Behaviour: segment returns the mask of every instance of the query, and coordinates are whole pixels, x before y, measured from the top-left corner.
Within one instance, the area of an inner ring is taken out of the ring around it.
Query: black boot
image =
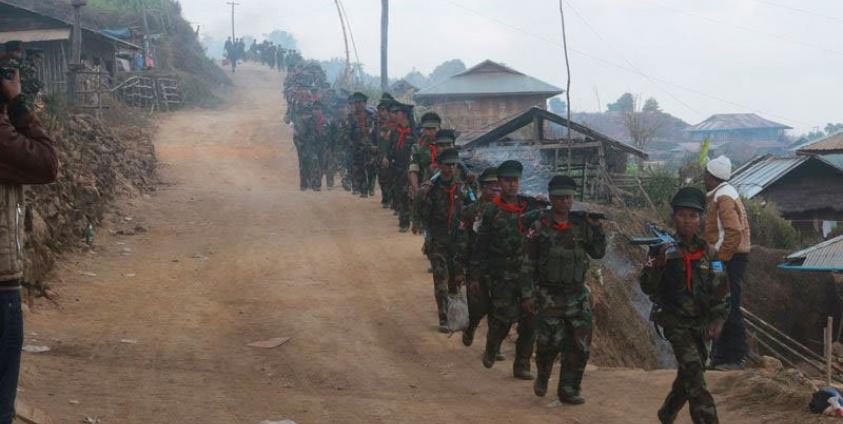
[[[463,344],[467,347],[471,346],[473,344],[474,336],[477,326],[475,323],[470,323],[468,327],[464,330],[462,336],[462,340]]]
[[[546,395],[548,386],[549,379],[552,373],[553,364],[556,355],[555,352],[540,351],[536,353],[535,359],[537,370],[537,377],[534,384],[534,392],[536,396],[543,397]]]
[[[517,358],[513,365],[513,376],[518,379],[527,380],[532,380],[536,377],[530,372],[529,360],[525,360]]]

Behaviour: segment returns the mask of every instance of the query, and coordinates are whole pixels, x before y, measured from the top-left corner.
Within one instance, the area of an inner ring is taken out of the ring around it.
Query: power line
[[[356,63],[360,63],[357,46],[355,40],[354,35],[348,15],[345,10],[344,5],[341,0],[339,0],[339,4],[342,11],[342,15],[343,15],[347,25],[352,45],[355,56]]]
[[[592,26],[589,22],[574,6],[571,1],[566,1],[570,8],[591,31],[631,67],[642,76],[653,83],[656,82],[645,73],[622,53],[617,49]],[[703,114],[695,108],[694,108],[674,94],[660,86],[657,85],[663,92],[688,109],[697,114]]]
[[[793,44],[799,45],[816,49],[826,52],[843,56],[843,51],[838,50],[814,44],[793,38],[787,35],[769,32],[746,26],[733,24],[728,22],[697,13],[683,10],[652,0],[642,0],[657,6],[669,11],[708,21],[712,23],[732,27],[747,32],[761,34]]]
[[[770,113],[717,96],[661,78],[650,75],[647,77],[655,81],[716,101],[776,118],[809,127],[811,124],[792,119],[776,114]],[[505,27],[562,49],[562,45],[556,41],[548,39],[540,35],[535,34],[496,18],[481,13],[449,0],[442,0],[447,3],[477,16],[497,23]],[[642,76],[647,76],[644,73],[628,67],[575,48],[569,48],[569,50],[580,55],[599,63]]]
[[[843,22],[843,18],[831,15],[824,14],[810,10],[781,4],[767,0],[754,0],[755,2],[774,7],[805,14],[814,16],[832,21]]]

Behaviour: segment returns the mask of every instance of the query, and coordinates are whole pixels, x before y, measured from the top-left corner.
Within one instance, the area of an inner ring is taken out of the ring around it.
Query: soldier
[[[352,148],[352,194],[358,194],[363,198],[367,198],[369,193],[370,180],[375,176],[369,174],[369,164],[373,146],[372,141],[372,133],[374,126],[374,117],[372,112],[366,108],[366,104],[368,97],[358,91],[351,95],[352,111],[349,120],[350,141]]]
[[[560,376],[558,386],[558,397],[561,402],[580,405],[586,401],[580,394],[582,377],[588,360],[593,326],[590,295],[585,283],[590,257],[596,259],[603,258],[606,250],[606,240],[601,221],[586,216],[570,215],[576,188],[576,182],[568,176],[557,175],[552,178],[548,187],[551,209],[532,212],[538,216],[527,218],[533,222],[527,233],[527,256],[522,265],[522,284],[526,286],[535,283],[534,294],[536,301],[536,331],[537,337],[536,354],[537,378],[534,384],[534,391],[537,396],[544,397],[556,357],[561,354]]]
[[[518,196],[519,184],[523,168],[519,161],[507,160],[498,167],[498,178],[502,194],[484,207],[476,224],[477,233],[470,265],[471,286],[480,286],[479,278],[485,277],[490,291],[491,310],[488,316],[488,331],[483,363],[487,369],[494,365],[496,354],[513,324],[517,323],[516,357],[513,366],[514,378],[529,380],[535,378],[529,370],[535,336],[533,313],[532,285],[523,285],[520,276],[525,244],[524,231],[530,224],[524,220],[524,214],[537,207],[536,203]]]
[[[295,111],[291,115],[292,122],[294,127],[293,138],[294,145],[296,148],[298,160],[300,181],[300,190],[305,191],[309,189],[311,181],[310,172],[310,163],[308,155],[308,128],[312,119],[312,106],[304,104],[296,104]]]
[[[391,177],[389,174],[389,162],[388,158],[390,147],[390,137],[395,125],[390,115],[389,107],[394,100],[388,93],[384,93],[377,107],[378,118],[377,123],[377,144],[379,152],[378,169],[378,179],[382,196],[381,203],[382,207],[386,209],[391,207],[392,203],[392,190]]]
[[[497,176],[497,168],[488,166],[481,174],[479,180],[481,195],[478,201],[467,206],[463,211],[460,227],[460,241],[461,245],[457,259],[464,268],[468,271],[476,236],[475,223],[479,222],[479,215],[485,206],[501,194]],[[471,282],[466,288],[469,312],[469,327],[463,332],[462,339],[464,346],[472,346],[475,332],[481,320],[488,312],[490,306],[488,285],[485,276],[474,278],[467,276],[467,281]],[[496,360],[500,361],[505,359],[499,350],[496,354]]]
[[[390,136],[390,152],[389,156],[390,174],[393,179],[393,195],[398,207],[399,231],[403,233],[410,230],[411,206],[408,191],[409,184],[408,177],[408,171],[415,139],[410,120],[412,113],[412,106],[397,102],[391,103],[390,110],[395,126]]]
[[[420,218],[425,229],[429,243],[428,256],[433,270],[434,290],[439,319],[439,332],[449,333],[447,325],[447,311],[448,294],[456,294],[465,281],[462,263],[455,260],[458,256],[459,240],[459,230],[463,200],[462,186],[455,178],[456,166],[459,161],[458,151],[450,149],[442,152],[439,157],[440,173],[436,179],[424,183],[418,194]]]
[[[326,185],[329,190],[333,187],[332,161],[332,148],[330,126],[330,122],[324,111],[324,106],[321,101],[317,101],[313,107],[312,118],[309,124],[310,131],[306,143],[307,158],[309,165],[310,188],[317,192],[321,190],[322,176],[326,175]]]
[[[692,420],[696,424],[719,423],[714,401],[706,386],[704,374],[708,351],[706,340],[716,339],[729,312],[729,287],[723,262],[718,259],[716,248],[707,244],[698,234],[706,201],[705,194],[695,188],[688,187],[679,190],[671,201],[673,223],[676,230],[674,245],[664,245],[651,248],[639,280],[643,292],[649,296],[654,305],[652,317],[672,346],[678,365],[678,373],[671,390],[658,412],[660,423],[673,423],[684,404],[688,401]]]
[[[441,117],[434,112],[427,112],[421,116],[420,121],[421,130],[419,139],[414,149],[412,163],[409,169],[409,177],[410,185],[409,193],[412,199],[422,183],[431,178],[433,174],[433,167],[436,157],[436,148],[434,144],[437,132],[441,129]]]

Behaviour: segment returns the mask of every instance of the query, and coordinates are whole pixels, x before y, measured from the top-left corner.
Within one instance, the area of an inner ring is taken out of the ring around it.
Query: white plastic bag
[[[447,327],[452,333],[465,330],[469,324],[469,317],[467,301],[465,296],[462,291],[456,294],[448,294],[447,321]]]

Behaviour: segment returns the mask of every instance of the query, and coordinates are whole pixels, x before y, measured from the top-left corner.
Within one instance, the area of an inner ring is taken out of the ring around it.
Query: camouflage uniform
[[[446,316],[448,293],[454,294],[458,292],[458,287],[464,280],[464,273],[462,263],[455,259],[459,256],[459,231],[463,200],[463,194],[462,185],[453,177],[448,182],[439,177],[434,181],[428,181],[420,188],[418,197],[420,208],[421,222],[426,231],[429,242],[428,256],[433,270],[434,290],[438,313],[440,326],[446,325],[447,315]],[[458,159],[455,150],[452,155],[454,163]]]
[[[373,181],[375,175],[371,173],[371,158],[374,145],[372,142],[372,133],[374,126],[374,115],[370,110],[366,109],[358,113],[352,112],[349,118],[350,129],[349,128],[352,151],[352,189],[363,197],[367,197],[369,193],[369,188]]]
[[[408,177],[408,171],[412,151],[415,144],[415,138],[411,127],[404,127],[396,126],[394,130],[390,132],[390,149],[389,153],[390,175],[392,179],[393,189],[393,199],[397,203],[398,209],[399,226],[402,231],[406,231],[410,228],[411,208],[411,204],[408,191],[409,182]],[[408,115],[413,112],[408,111]]]
[[[678,364],[678,373],[671,390],[657,414],[662,423],[672,423],[686,402],[689,404],[692,421],[696,424],[718,423],[714,400],[706,387],[704,373],[708,352],[706,340],[708,326],[724,321],[729,311],[729,290],[726,276],[713,248],[709,247],[702,239],[695,237],[691,243],[679,242],[678,247],[680,253],[677,257],[669,258],[663,268],[655,265],[656,251],[652,249],[639,280],[642,289],[658,308],[654,310],[654,320],[663,330],[664,335],[671,345]],[[691,274],[686,274],[686,262],[691,264]]]
[[[590,294],[585,284],[586,275],[589,265],[589,256],[598,260],[605,255],[606,241],[602,228],[589,226],[582,218],[571,216],[566,224],[554,224],[553,211],[534,211],[539,216],[527,232],[527,255],[522,268],[523,285],[528,286],[535,282],[537,350],[536,361],[538,379],[535,386],[544,388],[537,395],[543,396],[556,357],[561,353],[560,377],[558,387],[558,397],[564,401],[579,397],[581,380],[588,360],[593,326]]]
[[[534,317],[527,311],[521,309],[522,300],[532,298],[532,285],[523,285],[520,275],[525,248],[524,230],[530,224],[524,220],[524,214],[536,206],[526,199],[519,199],[519,205],[505,204],[499,196],[483,207],[480,216],[469,272],[473,280],[484,279],[488,282],[491,306],[488,318],[488,329],[486,349],[484,353],[484,365],[489,367],[513,324],[518,323],[514,372],[529,372],[535,337]]]
[[[388,164],[386,166],[382,165],[385,158],[388,163],[388,157],[391,146],[391,134],[395,127],[389,120],[384,120],[378,123],[377,132],[378,162],[378,179],[382,196],[381,203],[384,208],[390,207],[393,203],[392,198],[393,191],[392,182],[393,179]]]

